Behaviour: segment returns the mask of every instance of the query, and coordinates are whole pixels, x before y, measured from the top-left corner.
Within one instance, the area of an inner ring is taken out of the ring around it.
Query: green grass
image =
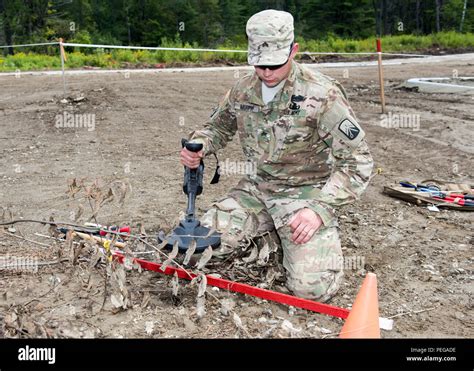
[[[225,60],[234,63],[246,63],[246,53],[231,53],[159,50],[161,51],[113,49],[107,50],[79,48],[67,48],[67,56],[66,69],[76,69],[86,67],[111,68],[111,69],[135,67],[155,67],[159,64],[180,63],[201,63],[221,61]],[[474,48],[474,33],[463,34],[452,31],[423,36],[411,35],[388,36],[382,38],[383,52],[402,52],[409,53],[426,51],[435,47],[446,49],[461,48]],[[19,52],[12,56],[0,56],[0,71],[56,70],[62,68],[57,48],[48,48],[50,54],[42,54],[30,52]],[[375,52],[375,37],[361,40],[342,39],[332,36],[322,40],[312,40],[296,39],[300,44],[300,51],[323,52]],[[177,39],[171,40],[164,38],[160,45],[164,47],[193,48],[199,48],[198,44],[183,43]],[[230,49],[245,50],[247,45],[235,45],[227,43],[216,49]]]
[[[434,34],[421,36],[408,34],[395,36],[387,36],[382,38],[382,47],[384,52],[403,52],[407,53],[420,52],[435,47],[440,47],[445,49],[474,47],[474,33],[468,33],[464,34],[451,31]],[[300,44],[300,51],[325,52],[375,52],[376,38],[374,37],[362,40],[341,39],[329,36],[326,40],[299,40]]]

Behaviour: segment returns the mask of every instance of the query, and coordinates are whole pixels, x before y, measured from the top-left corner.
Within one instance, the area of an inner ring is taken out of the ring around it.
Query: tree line
[[[158,46],[164,38],[175,39],[208,47],[230,44],[245,45],[245,26],[247,19],[258,11],[271,8],[289,11],[295,17],[295,32],[298,37],[306,39],[323,39],[329,36],[356,39],[379,35],[417,34],[422,35],[443,31],[454,30],[461,32],[474,32],[474,0],[347,0],[339,1],[317,0],[55,0],[0,0],[0,45],[55,41],[60,37],[72,42],[125,45]]]

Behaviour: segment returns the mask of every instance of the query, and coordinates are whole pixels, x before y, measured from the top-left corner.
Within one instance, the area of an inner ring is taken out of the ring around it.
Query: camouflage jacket
[[[238,132],[243,151],[248,160],[256,164],[257,173],[247,176],[249,180],[258,184],[260,189],[268,192],[274,197],[283,197],[308,200],[308,206],[320,215],[325,225],[333,224],[333,207],[350,203],[357,199],[367,186],[373,166],[373,161],[364,138],[365,133],[358,123],[354,113],[349,104],[344,90],[338,82],[318,72],[311,71],[302,65],[292,61],[292,70],[284,85],[271,102],[265,105],[262,99],[261,81],[255,73],[243,77],[227,93],[203,129],[192,133],[190,139],[204,144],[205,154],[214,153],[225,146],[233,137]]]

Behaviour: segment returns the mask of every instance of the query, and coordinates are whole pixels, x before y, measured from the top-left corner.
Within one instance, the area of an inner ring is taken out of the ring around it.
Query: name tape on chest
[[[234,105],[234,109],[249,112],[254,112],[256,113],[261,111],[261,108],[258,106],[250,104],[235,103]]]

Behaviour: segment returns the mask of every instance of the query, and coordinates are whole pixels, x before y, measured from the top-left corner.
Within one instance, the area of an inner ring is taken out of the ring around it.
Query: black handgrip
[[[192,152],[198,152],[202,150],[203,148],[203,144],[201,143],[193,143],[189,142],[185,139],[181,139],[182,147],[187,147],[185,148]]]
[[[194,152],[198,152],[202,150],[203,146],[203,144],[201,143],[188,143],[190,142],[186,143],[186,147],[189,151]]]

